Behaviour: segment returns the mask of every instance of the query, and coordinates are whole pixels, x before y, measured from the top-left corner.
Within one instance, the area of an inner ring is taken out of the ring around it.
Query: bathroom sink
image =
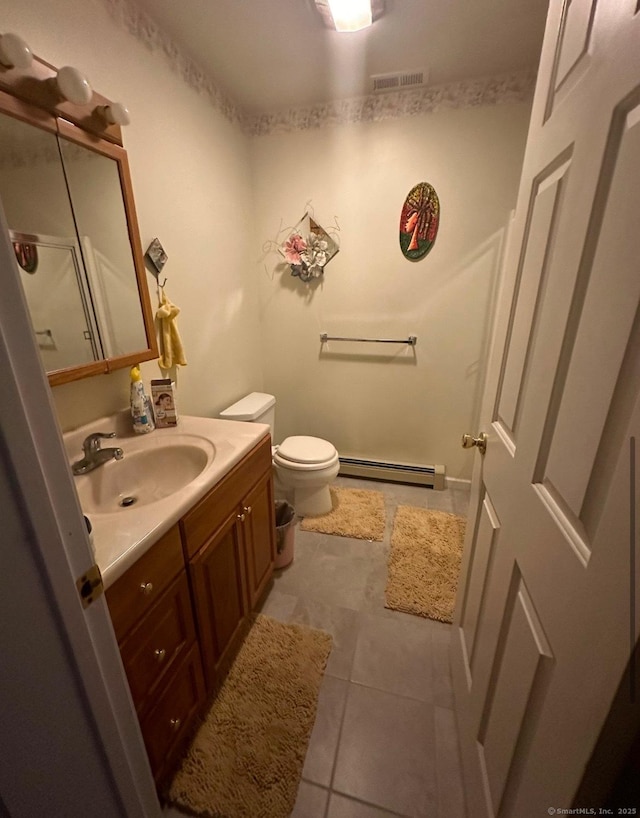
[[[210,440],[194,435],[176,435],[171,438],[163,439],[144,438],[123,444],[124,456],[122,460],[113,460],[76,479],[76,486],[83,511],[88,514],[123,512],[160,501],[183,490],[198,477],[215,458],[215,446]]]
[[[137,435],[132,432],[130,411],[125,409],[64,433],[64,443],[70,468],[83,451],[83,443],[91,434],[115,432],[116,437],[100,442],[104,448],[121,448],[124,453],[122,461],[110,460],[88,473],[73,477],[82,512],[89,517],[92,525],[93,551],[107,589],[167,531],[179,520],[268,434],[270,428],[264,424],[182,415],[177,427],[156,430],[149,434]]]

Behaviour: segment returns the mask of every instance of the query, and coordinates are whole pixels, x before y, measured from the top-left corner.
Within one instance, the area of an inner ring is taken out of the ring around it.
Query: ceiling
[[[431,85],[535,68],[540,52],[548,0],[386,0],[386,13],[367,30],[341,34],[325,28],[311,0],[180,0],[134,0],[216,83],[247,114],[262,114],[371,93],[370,75],[427,68]]]

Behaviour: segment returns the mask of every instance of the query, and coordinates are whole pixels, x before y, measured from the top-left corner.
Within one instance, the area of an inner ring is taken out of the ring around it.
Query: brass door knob
[[[171,718],[170,721],[170,725],[176,733],[180,728],[181,724],[181,719],[179,718]]]
[[[166,649],[162,648],[160,649],[156,649],[154,652],[154,656],[157,658],[158,662],[163,662],[166,656]]]
[[[141,583],[140,589],[144,595],[148,595],[152,593],[153,591],[153,585],[151,582]]]
[[[463,434],[462,439],[462,448],[468,448],[477,447],[482,455],[485,455],[488,437],[487,433],[481,432],[477,438],[469,434]]]

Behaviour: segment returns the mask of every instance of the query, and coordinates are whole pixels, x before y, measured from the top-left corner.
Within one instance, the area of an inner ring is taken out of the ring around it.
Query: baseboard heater
[[[444,465],[429,466],[383,462],[354,458],[340,457],[340,475],[347,476],[362,477],[394,482],[417,484],[437,490],[444,490],[446,486],[446,469]]]

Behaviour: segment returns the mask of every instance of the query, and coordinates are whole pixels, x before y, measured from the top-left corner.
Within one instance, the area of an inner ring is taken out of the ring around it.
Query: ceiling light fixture
[[[367,27],[371,25],[373,21],[370,0],[328,0],[330,9],[334,22],[336,30],[340,32],[357,31]]]
[[[371,25],[382,13],[384,9],[384,0],[313,0],[326,26],[341,32],[352,32],[361,30]]]

